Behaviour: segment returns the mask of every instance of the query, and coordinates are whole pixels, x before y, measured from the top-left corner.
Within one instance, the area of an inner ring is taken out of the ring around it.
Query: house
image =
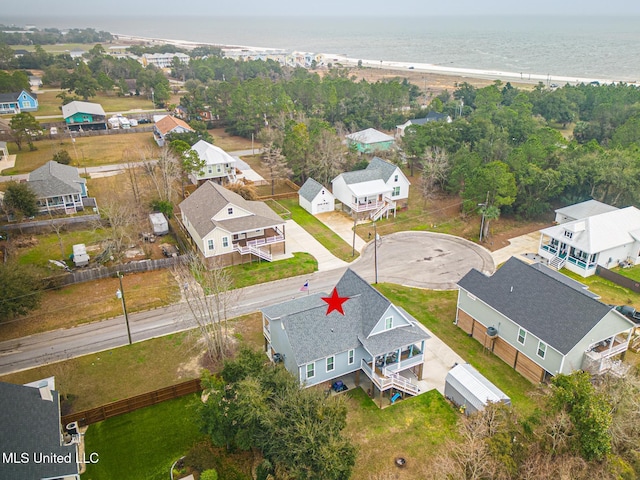
[[[107,130],[107,120],[105,112],[100,104],[81,101],[74,101],[62,106],[62,112],[67,128],[72,131],[95,130]]]
[[[500,390],[477,370],[469,364],[458,364],[448,372],[445,378],[444,396],[458,407],[462,409],[466,415],[483,410],[490,403],[503,403],[507,405],[511,405],[510,398]]]
[[[640,210],[632,206],[624,208],[612,210],[546,228],[540,231],[539,255],[548,260],[550,266],[558,269],[565,268],[584,277],[595,274],[597,265],[607,268],[621,265],[635,265],[640,263]]]
[[[619,208],[592,199],[580,203],[568,206],[555,210],[555,223],[560,224],[582,219],[592,216],[617,210]]]
[[[40,480],[51,479],[80,480],[78,448],[79,434],[63,435],[62,431],[59,394],[55,389],[52,378],[37,383],[37,386],[21,385],[0,382],[0,428],[2,432],[2,462],[0,462],[0,479],[29,479]]]
[[[335,199],[332,193],[322,185],[313,179],[309,177],[298,192],[299,202],[300,206],[313,215],[321,213],[334,211],[335,205]]]
[[[408,199],[410,182],[399,167],[378,157],[374,157],[369,164],[366,169],[342,173],[332,180],[332,188],[334,197],[355,216],[362,214],[369,216],[374,221],[393,211],[395,216],[397,208],[406,207]]]
[[[390,150],[389,149],[393,146],[395,141],[393,137],[372,128],[367,129],[347,135],[346,136],[347,144],[350,148],[354,148],[361,153],[371,153]]]
[[[191,151],[196,153],[205,164],[203,168],[200,172],[190,173],[190,178],[195,185],[207,180],[213,180],[218,183],[227,182],[234,182],[237,180],[236,173],[236,159],[219,147],[211,144],[203,140],[200,140],[191,147]]]
[[[351,269],[347,269],[337,284],[331,296],[321,293],[307,295],[262,309],[266,354],[275,362],[283,362],[285,367],[305,387],[326,383],[330,384],[346,375],[355,374],[357,386],[360,382],[361,372],[368,378],[371,395],[379,394],[381,398],[385,392],[397,391],[412,395],[420,393],[415,381],[422,379],[423,372],[425,343],[430,337],[413,317],[401,308],[394,305]]]
[[[42,78],[38,76],[33,76],[33,75],[28,77],[29,79],[29,83],[31,88],[37,89],[43,85]]]
[[[193,242],[209,265],[225,265],[241,263],[254,257],[272,262],[275,253],[285,253],[285,221],[263,202],[245,200],[239,195],[211,181],[207,181],[179,205],[181,221]]]
[[[68,214],[72,214],[84,210],[84,201],[88,196],[86,185],[86,180],[80,177],[77,168],[52,161],[48,161],[45,165],[31,172],[28,177],[27,183],[31,190],[36,194],[38,206],[41,212],[50,212],[63,211]]]
[[[634,324],[610,306],[602,303],[586,292],[583,286],[577,282],[559,280],[548,267],[535,267],[513,257],[491,276],[486,276],[474,268],[458,282],[459,291],[455,324],[533,383],[543,382],[556,374],[569,374],[575,370],[587,370],[593,373],[608,371],[617,372],[622,366],[620,362],[613,360],[627,350]]]
[[[432,111],[430,111],[425,117],[417,119],[411,119],[407,121],[401,125],[396,125],[396,136],[404,137],[405,132],[406,128],[411,125],[423,125],[429,122],[442,122],[451,123],[452,119],[449,115]]]
[[[170,115],[165,115],[160,117],[155,121],[154,128],[154,137],[157,143],[160,147],[164,147],[166,136],[172,133],[178,133],[195,132],[187,123],[182,120]]]
[[[181,63],[188,64],[191,57],[183,53],[153,53],[151,54],[143,54],[140,59],[140,63],[146,67],[150,65],[153,65],[159,68],[169,68],[173,65],[174,58],[177,58]]]
[[[0,93],[0,114],[16,114],[24,112],[34,112],[38,110],[38,105],[37,94],[23,90],[19,92],[5,93]]]

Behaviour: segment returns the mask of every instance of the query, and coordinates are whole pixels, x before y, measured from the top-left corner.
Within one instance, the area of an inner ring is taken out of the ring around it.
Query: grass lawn
[[[566,269],[562,269],[560,272],[579,282],[588,286],[591,291],[601,296],[600,301],[607,304],[618,305],[636,305],[640,307],[640,294],[634,292],[596,275],[585,278]],[[616,270],[617,273],[622,274],[624,269]],[[640,274],[640,269],[631,274]],[[625,270],[636,270],[634,268]]]
[[[612,270],[621,275],[636,281],[640,283],[640,265],[636,265],[636,266],[628,268],[616,268]]]
[[[125,112],[139,110],[155,110],[151,100],[142,95],[128,97],[118,96],[114,93],[109,95],[99,92],[96,96],[89,99],[88,102],[100,104],[107,115],[114,113]],[[56,96],[64,91],[60,89],[46,89],[38,93],[38,111],[33,113],[34,116],[39,117],[59,116],[59,119],[41,119],[41,121],[49,122],[57,120],[61,121],[63,120],[61,108],[62,104],[62,100]]]
[[[194,394],[165,402],[106,420],[90,426],[85,435],[87,457],[92,452],[99,454],[99,460],[96,464],[88,465],[87,470],[82,476],[82,480],[109,480],[113,479],[126,480],[164,480],[168,478],[172,464],[195,444],[203,439],[194,410],[200,398]]]
[[[378,284],[378,290],[395,304],[403,307],[433,333],[510,397],[515,408],[525,415],[533,412],[537,405],[529,394],[534,392],[536,387],[495,355],[485,352],[481,344],[454,325],[457,299],[457,291],[432,291],[412,288],[389,284]]]
[[[317,270],[317,262],[315,258],[309,254],[301,252],[293,253],[293,258],[270,262],[265,261],[248,263],[230,267],[233,279],[233,288],[241,288],[246,286],[258,284],[295,276],[308,274]]]
[[[434,390],[415,397],[402,400],[392,407],[380,410],[360,387],[348,393],[348,412],[346,432],[358,447],[356,463],[352,476],[353,479],[382,478],[424,479],[428,470],[429,465],[445,440],[456,434],[456,426],[459,416],[439,392]],[[394,463],[394,458],[402,456],[408,461],[400,476],[395,476],[398,470]],[[370,476],[375,472],[377,476]]]
[[[356,256],[352,256],[352,246],[348,244],[340,237],[325,225],[298,205],[297,199],[283,199],[278,201],[282,206],[291,212],[291,219],[303,228],[315,238],[336,257],[348,262],[353,261],[358,255],[356,251]]]

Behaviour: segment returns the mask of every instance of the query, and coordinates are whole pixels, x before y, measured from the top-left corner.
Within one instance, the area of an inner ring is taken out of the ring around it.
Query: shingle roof
[[[337,178],[341,176],[347,185],[351,185],[359,183],[371,182],[376,180],[380,180],[386,183],[398,168],[393,164],[378,157],[374,157],[367,166],[367,169],[341,173]]]
[[[328,294],[320,293],[263,308],[262,312],[272,320],[280,318],[284,324],[287,337],[294,353],[297,365],[301,365],[364,345],[372,355],[379,355],[430,337],[420,328],[414,325],[401,327],[367,337],[373,328],[383,316],[392,303],[349,268],[336,285],[336,290],[341,297],[350,297],[343,305],[345,316],[335,311],[327,315],[327,303],[321,299]],[[399,309],[409,320],[413,320],[407,313]]]
[[[231,233],[255,229],[265,228],[282,224],[284,221],[264,203],[259,201],[247,201],[239,195],[211,181],[207,181],[181,203],[179,207],[202,238],[218,226]],[[252,215],[217,221],[212,219],[215,215],[228,205],[228,203],[252,213]]]
[[[308,178],[300,189],[299,188],[298,194],[307,200],[311,202],[317,195],[324,188],[322,184],[311,178]]]
[[[172,116],[166,115],[156,122],[155,126],[162,135],[166,135],[175,129],[181,127],[187,131],[193,132],[194,131],[187,123],[182,120]]]
[[[581,219],[608,212],[618,210],[618,208],[592,199],[577,204],[571,205],[555,210],[555,212],[576,219]]]
[[[219,147],[211,144],[203,140],[199,140],[191,149],[197,153],[200,159],[204,161],[206,165],[227,164],[235,164],[236,159]]]
[[[19,99],[20,95],[24,92],[28,94],[30,96],[35,99],[37,99],[37,94],[30,92],[26,90],[21,90],[17,92],[4,93],[0,93],[0,102],[15,102]]]
[[[44,165],[33,171],[29,174],[28,181],[29,186],[38,198],[49,198],[55,196],[78,194],[82,193],[82,187],[79,185],[87,182],[79,176],[77,168],[66,165],[60,164],[54,161],[49,161]]]
[[[474,268],[459,281],[458,285],[563,354],[568,353],[612,308],[565,284],[512,256],[507,262],[489,278]]]
[[[589,291],[587,286],[541,263],[535,263],[530,265],[531,267],[549,276],[583,294],[591,298],[595,299],[599,299],[601,297],[599,295],[593,292]]]
[[[100,104],[88,102],[78,101],[74,101],[62,106],[62,112],[65,119],[72,116],[77,113],[86,113],[94,115],[106,116],[105,112]]]
[[[388,135],[373,128],[369,128],[364,130],[347,135],[346,136],[347,139],[357,142],[361,144],[372,144],[391,141],[395,141],[393,137]]]
[[[26,463],[10,462],[0,462],[0,478],[23,479],[57,478],[78,473],[75,445],[69,446],[61,446],[61,440],[59,398],[58,392],[52,391],[53,401],[43,400],[37,388],[0,382],[0,431],[2,431],[2,451],[6,453],[15,452],[19,455],[23,452],[28,452],[30,461]],[[32,456],[36,453],[66,455],[71,453],[71,463],[37,463]]]

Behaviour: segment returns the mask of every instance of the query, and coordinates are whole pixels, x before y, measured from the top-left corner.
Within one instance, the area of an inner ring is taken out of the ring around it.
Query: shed
[[[90,258],[86,251],[86,247],[85,244],[77,244],[73,246],[73,253],[72,258],[74,263],[76,267],[80,267],[87,266]]]
[[[309,177],[298,192],[299,198],[299,205],[313,215],[320,213],[329,212],[333,211],[335,208],[335,200],[333,194],[321,184]]]
[[[153,230],[154,235],[166,235],[169,231],[168,222],[166,218],[163,213],[153,213],[149,215],[149,217]]]
[[[483,410],[486,405],[490,402],[502,402],[508,405],[511,404],[510,398],[500,390],[469,364],[459,364],[449,371],[445,379],[445,388],[444,393],[446,398],[450,400],[457,406],[462,407],[467,415],[477,411]]]

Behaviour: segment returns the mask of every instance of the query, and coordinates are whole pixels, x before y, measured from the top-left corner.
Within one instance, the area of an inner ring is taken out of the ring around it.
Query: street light
[[[122,281],[123,277],[118,270],[117,274],[120,284],[120,288],[116,292],[116,297],[121,300],[125,319],[126,323],[129,345],[131,345],[132,341],[128,316],[126,308],[126,303],[125,298]]]

